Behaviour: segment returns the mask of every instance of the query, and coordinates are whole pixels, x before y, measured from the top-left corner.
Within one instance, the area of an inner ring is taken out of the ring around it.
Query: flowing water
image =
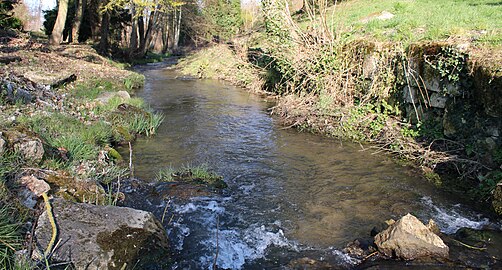
[[[153,109],[163,112],[166,118],[155,137],[139,139],[134,146],[135,175],[140,179],[153,180],[160,168],[171,167],[176,168],[189,164],[206,164],[225,179],[228,185],[222,194],[193,198],[189,200],[177,200],[161,195],[166,186],[158,185],[156,194],[141,194],[142,207],[160,215],[168,208],[166,225],[175,250],[175,269],[211,269],[214,262],[222,269],[277,269],[295,259],[307,257],[347,268],[358,262],[339,251],[354,238],[368,236],[373,226],[391,218],[395,219],[407,213],[413,213],[424,221],[433,217],[444,232],[450,233],[461,227],[481,227],[491,222],[460,204],[459,200],[440,193],[409,169],[395,164],[384,154],[369,150],[363,151],[363,146],[281,128],[266,111],[270,105],[245,91],[213,80],[194,80],[177,78],[178,74],[162,66],[142,68],[147,79],[145,88],[138,93]]]

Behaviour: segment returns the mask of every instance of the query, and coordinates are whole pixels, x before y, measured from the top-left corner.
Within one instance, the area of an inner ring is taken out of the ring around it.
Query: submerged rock
[[[449,252],[449,248],[444,243],[442,239],[434,233],[416,218],[412,214],[408,214],[375,236],[375,243],[379,251],[389,257],[394,257],[406,260],[412,260],[420,258],[448,258]]]
[[[52,257],[53,261],[64,262],[72,262],[76,269],[167,269],[170,263],[168,239],[164,229],[157,219],[149,212],[128,208],[112,206],[100,206],[78,203],[74,203],[61,199],[55,199],[52,204],[54,216],[57,225],[59,246],[55,249]],[[35,232],[35,237],[38,250],[38,256],[41,256],[41,250],[45,250],[51,238],[52,228],[46,210],[40,217]]]

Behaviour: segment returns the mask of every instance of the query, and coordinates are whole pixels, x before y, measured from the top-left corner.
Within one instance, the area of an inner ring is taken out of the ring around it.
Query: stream
[[[280,269],[294,260],[306,257],[349,269],[358,262],[341,251],[347,243],[359,237],[368,236],[373,227],[388,219],[396,219],[411,212],[425,223],[430,217],[437,222],[443,232],[452,233],[461,227],[480,228],[487,225],[500,227],[500,224],[493,224],[484,216],[464,205],[460,199],[439,191],[411,169],[396,164],[385,154],[364,146],[282,128],[269,114],[268,109],[271,105],[244,90],[213,80],[197,80],[181,77],[165,64],[141,67],[139,71],[146,75],[146,86],[137,93],[155,110],[161,112],[166,116],[155,137],[141,138],[134,144],[133,158],[136,177],[153,183],[160,168],[206,164],[217,173],[223,176],[228,188],[219,193],[180,200],[165,195],[167,184],[156,184],[154,192],[135,194],[136,207],[154,212],[158,217],[165,216],[164,224],[171,239],[175,262],[173,269],[212,269],[215,262],[220,269]]]

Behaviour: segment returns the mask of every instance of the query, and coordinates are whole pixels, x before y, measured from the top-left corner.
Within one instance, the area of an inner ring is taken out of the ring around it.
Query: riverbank
[[[183,73],[201,78],[213,78],[226,80],[255,92],[267,94],[278,101],[271,113],[279,116],[285,126],[347,140],[372,143],[371,152],[385,151],[392,153],[398,160],[413,164],[422,171],[424,177],[440,188],[468,196],[474,204],[489,207],[499,214],[501,201],[498,183],[502,180],[501,140],[499,132],[501,128],[500,97],[502,74],[500,65],[501,49],[497,42],[481,42],[477,39],[461,38],[443,40],[387,41],[366,36],[345,38],[343,30],[328,40],[331,31],[323,26],[311,25],[311,32],[304,31],[283,13],[268,12],[274,16],[286,16],[279,27],[267,29],[267,33],[256,32],[234,40],[228,44],[217,44],[212,47],[201,49],[180,62],[179,67]],[[491,40],[498,35],[494,32],[489,35]]]
[[[0,219],[0,246],[0,268],[31,269],[38,263],[46,264],[62,260],[49,249],[39,257],[34,256],[38,249],[51,245],[48,238],[43,247],[38,241],[43,238],[43,231],[37,223],[37,218],[44,210],[43,198],[47,194],[54,198],[64,198],[67,202],[57,201],[61,204],[76,204],[67,208],[79,209],[80,203],[85,202],[99,206],[116,205],[124,198],[120,190],[120,181],[133,175],[129,167],[115,148],[121,145],[129,145],[139,136],[153,136],[164,117],[148,109],[143,100],[134,97],[134,91],[144,85],[144,76],[125,69],[126,65],[112,61],[97,54],[93,48],[87,45],[66,45],[51,47],[40,40],[21,33],[17,36],[5,37],[0,44]],[[58,237],[68,236],[64,228],[69,223],[60,216]],[[27,260],[13,262],[13,253],[21,250]],[[136,226],[116,221],[116,226]],[[91,213],[86,218],[75,214],[76,219],[93,218]],[[158,238],[167,241],[162,229]],[[122,215],[145,215],[131,211]],[[65,209],[54,209],[54,216]],[[114,229],[108,225],[103,224],[109,231]],[[94,212],[102,210],[81,210]],[[33,262],[27,258],[36,258]],[[45,226],[51,227],[48,221]],[[143,232],[143,236],[150,234]],[[107,243],[108,247],[114,243]],[[50,237],[50,228],[47,232]]]

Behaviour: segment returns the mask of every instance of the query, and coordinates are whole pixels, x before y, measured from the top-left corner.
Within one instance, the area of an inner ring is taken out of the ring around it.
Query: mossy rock
[[[119,152],[113,148],[110,147],[108,150],[108,155],[110,158],[111,159],[116,162],[120,162],[123,161],[123,158]]]
[[[62,173],[56,174],[51,174],[43,179],[53,187],[57,195],[71,201],[78,202],[87,202],[101,204],[105,202],[106,193],[101,185],[95,181],[91,180],[84,180],[73,177]]]
[[[492,204],[495,211],[498,215],[502,216],[502,182],[499,182],[496,187],[493,194],[492,200]]]
[[[128,131],[128,129],[123,126],[115,126],[113,130],[114,136],[118,141],[119,139],[119,143],[122,143],[131,142],[135,140],[135,136]]]

